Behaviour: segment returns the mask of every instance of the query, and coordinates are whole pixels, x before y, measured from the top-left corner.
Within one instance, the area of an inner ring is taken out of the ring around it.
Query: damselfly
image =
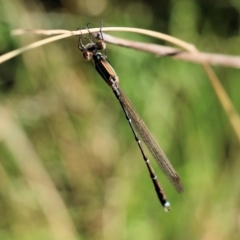
[[[102,54],[101,51],[106,51],[106,46],[106,45],[102,37],[99,39],[94,39],[87,26],[87,28],[89,31],[88,43],[84,45],[82,41],[82,35],[79,36],[78,48],[83,52],[83,57],[87,60],[93,59],[94,64],[96,70],[110,87],[118,100],[121,106],[132,131],[147,167],[154,186],[159,199],[166,212],[170,210],[170,203],[168,202],[166,197],[154,171],[150,164],[150,162],[144,151],[137,133],[138,132],[142,139],[157,162],[169,180],[175,188],[179,193],[183,192],[183,187],[180,179],[170,162],[152,135],[143,121],[139,116],[137,112],[131,103],[120,88],[119,83],[118,77],[116,73],[111,65],[107,59],[106,52]],[[100,36],[102,36],[101,27],[100,29]]]

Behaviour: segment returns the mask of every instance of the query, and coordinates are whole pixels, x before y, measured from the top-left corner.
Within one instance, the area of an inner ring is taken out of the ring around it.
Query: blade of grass
[[[67,239],[76,240],[80,238],[77,236],[77,232],[65,205],[54,184],[46,171],[26,134],[22,128],[14,118],[10,111],[0,106],[0,140],[4,142],[6,146],[12,154],[16,163],[23,174],[28,184],[45,215],[54,238],[57,240],[63,240]]]

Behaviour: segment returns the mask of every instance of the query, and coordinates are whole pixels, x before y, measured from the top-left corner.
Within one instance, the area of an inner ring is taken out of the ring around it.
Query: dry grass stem
[[[104,34],[104,38],[107,42],[139,50],[153,53],[157,55],[172,55],[172,58],[199,63],[202,65],[225,111],[240,142],[240,120],[239,116],[235,110],[232,103],[217,77],[208,64],[217,65],[221,65],[231,67],[240,67],[240,57],[236,57],[217,54],[201,53],[197,50],[195,46],[181,40],[165,34],[144,29],[121,27],[104,27],[101,31],[121,31],[142,34],[166,41],[179,47],[187,51],[187,53],[177,49],[169,47],[164,47],[159,45],[136,42],[114,37]],[[13,30],[12,34],[17,35],[28,33],[32,33],[44,35],[52,35],[61,34],[56,36],[41,40],[19,49],[13,51],[1,56],[0,59],[0,63],[18,55],[25,51],[41,46],[48,43],[74,35],[84,34],[99,32],[99,28],[93,28],[89,29],[86,29],[74,31],[60,30],[22,29]]]

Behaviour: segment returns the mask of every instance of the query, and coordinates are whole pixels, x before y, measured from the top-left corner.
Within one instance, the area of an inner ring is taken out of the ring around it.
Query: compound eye
[[[84,59],[89,60],[92,58],[93,54],[93,53],[86,50],[85,51],[84,49],[83,54]]]
[[[106,48],[106,43],[102,40],[98,40],[96,43],[97,50],[105,50]]]

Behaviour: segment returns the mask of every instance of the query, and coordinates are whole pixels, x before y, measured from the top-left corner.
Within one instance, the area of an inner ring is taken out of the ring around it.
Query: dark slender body
[[[122,92],[119,87],[118,82],[118,78],[114,70],[106,59],[98,52],[97,52],[93,54],[93,59],[97,72],[101,75],[104,80],[111,88],[114,94],[118,100],[122,108],[133,133],[136,141],[139,147],[142,154],[144,160],[146,164],[151,178],[155,188],[155,190],[162,205],[166,211],[170,211],[170,204],[167,200],[166,196],[164,193],[162,188],[157,179],[157,177],[153,169],[150,164],[150,162],[145,153],[143,149],[139,138],[138,137],[136,132],[132,123],[132,120],[127,109],[131,108],[131,106],[127,103],[130,103],[128,99],[122,93]]]

